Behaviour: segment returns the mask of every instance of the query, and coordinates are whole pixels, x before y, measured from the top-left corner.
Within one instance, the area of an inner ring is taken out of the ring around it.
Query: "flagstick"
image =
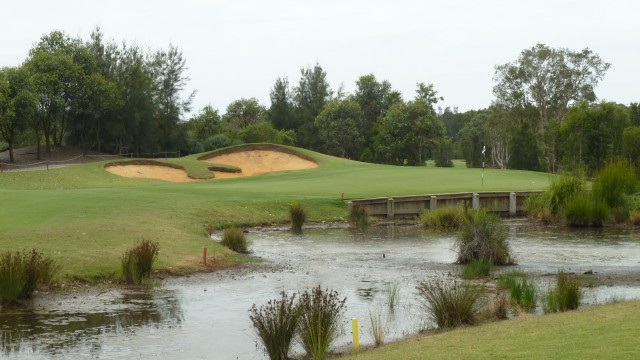
[[[484,162],[483,160],[482,174],[482,178],[481,185],[483,185],[484,179]]]

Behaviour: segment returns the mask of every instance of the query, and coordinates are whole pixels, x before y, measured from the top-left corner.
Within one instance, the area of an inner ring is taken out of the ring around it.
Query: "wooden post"
[[[387,218],[390,219],[394,219],[394,199],[392,198],[388,198],[387,203]]]
[[[437,196],[433,195],[430,198],[430,211],[434,211],[437,210]]]
[[[473,193],[472,202],[472,209],[477,210],[481,209],[480,208],[480,197],[478,193]]]
[[[509,216],[516,216],[517,214],[517,199],[516,194],[515,192],[511,192],[509,195]]]
[[[203,252],[203,263],[206,267],[207,263],[207,247],[204,247]]]

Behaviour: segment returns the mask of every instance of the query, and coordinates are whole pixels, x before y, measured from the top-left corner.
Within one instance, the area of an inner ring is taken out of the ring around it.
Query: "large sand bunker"
[[[246,151],[241,151],[214,156],[210,158],[202,160],[209,163],[231,165],[241,169],[241,173],[234,173],[214,171],[215,178],[224,178],[244,176],[253,176],[271,172],[280,171],[300,170],[316,168],[318,166],[315,162],[304,159],[299,156],[279,151],[269,150],[248,150]]]
[[[173,182],[183,182],[198,181],[195,179],[190,178],[184,170],[174,168],[166,166],[156,165],[143,165],[132,164],[128,165],[114,165],[105,167],[107,171],[116,175],[131,178],[136,178],[155,179]]]

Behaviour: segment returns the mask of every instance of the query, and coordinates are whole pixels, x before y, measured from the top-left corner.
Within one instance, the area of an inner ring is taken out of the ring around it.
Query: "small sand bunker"
[[[198,181],[195,179],[189,178],[187,174],[184,170],[164,166],[154,165],[116,165],[106,167],[107,171],[116,175],[132,178],[140,178],[155,179],[173,182],[185,182]]]
[[[222,164],[231,165],[242,169],[242,173],[231,173],[215,171],[214,174],[216,179],[244,176],[252,176],[277,171],[300,170],[310,169],[318,167],[316,163],[312,161],[304,159],[298,156],[278,151],[268,150],[251,150],[219,155],[202,161],[214,164]]]

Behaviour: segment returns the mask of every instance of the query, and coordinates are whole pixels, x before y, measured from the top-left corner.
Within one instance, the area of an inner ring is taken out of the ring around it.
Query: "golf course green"
[[[274,172],[256,176],[183,182],[126,178],[105,171],[106,162],[97,162],[44,171],[6,172],[0,174],[0,251],[37,249],[62,264],[61,279],[79,279],[89,281],[118,279],[122,253],[143,238],[160,242],[160,255],[156,268],[162,271],[181,273],[202,270],[200,262],[203,247],[208,246],[210,256],[224,257],[229,261],[243,260],[208,240],[207,235],[209,223],[218,229],[232,225],[249,226],[268,224],[282,224],[288,222],[288,204],[294,201],[301,203],[309,214],[308,222],[344,221],[347,211],[341,199],[370,197],[478,191],[520,191],[545,189],[549,181],[549,174],[525,171],[486,169],[482,185],[482,170],[457,166],[452,168],[404,167],[369,164],[332,157],[302,149],[273,147],[282,151],[293,152],[314,160],[318,166],[307,170]],[[212,165],[199,160],[209,154],[197,154],[178,159],[162,160],[185,170],[192,178],[201,179],[211,178],[208,168]],[[235,151],[250,149],[252,145],[241,145]]]

